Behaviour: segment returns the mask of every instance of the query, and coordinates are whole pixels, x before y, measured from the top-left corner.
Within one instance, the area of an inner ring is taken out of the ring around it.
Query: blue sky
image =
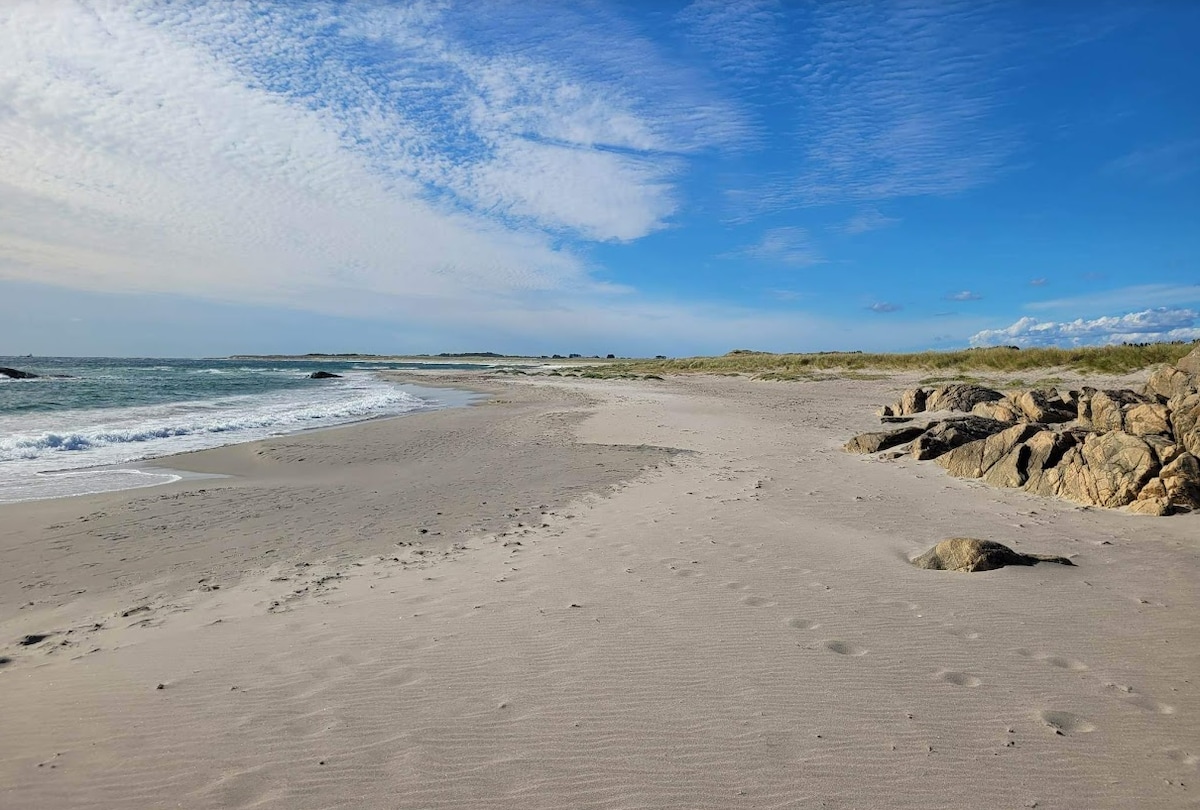
[[[718,2],[112,3],[39,0],[0,7],[0,353],[189,355],[305,351],[698,354],[731,350],[909,350],[995,344],[1056,345],[1200,338],[1200,3],[1014,2]]]

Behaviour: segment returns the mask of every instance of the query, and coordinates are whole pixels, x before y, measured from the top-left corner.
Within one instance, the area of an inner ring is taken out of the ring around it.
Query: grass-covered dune
[[[905,354],[848,352],[781,354],[736,349],[722,356],[648,360],[618,361],[598,368],[578,369],[586,376],[657,375],[687,373],[738,374],[770,379],[804,379],[823,371],[852,372],[900,372],[905,371],[1003,373],[1056,369],[1095,373],[1123,374],[1164,364],[1173,364],[1193,349],[1198,343],[1173,342],[1145,344],[1066,348],[1030,348],[996,347],[943,352],[931,351]]]

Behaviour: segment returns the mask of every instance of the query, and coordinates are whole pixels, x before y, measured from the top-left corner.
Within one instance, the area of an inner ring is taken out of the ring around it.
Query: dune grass
[[[610,377],[693,373],[746,375],[764,379],[797,380],[822,378],[824,372],[837,372],[839,376],[872,378],[881,373],[909,371],[938,372],[930,377],[948,380],[970,378],[968,372],[1015,374],[1019,372],[1055,368],[1094,373],[1123,374],[1163,364],[1175,363],[1199,344],[1176,342],[1095,347],[1015,349],[1007,346],[946,352],[924,352],[905,354],[838,352],[807,354],[783,354],[738,350],[719,356],[669,359],[618,361],[607,365],[577,370],[585,376]]]

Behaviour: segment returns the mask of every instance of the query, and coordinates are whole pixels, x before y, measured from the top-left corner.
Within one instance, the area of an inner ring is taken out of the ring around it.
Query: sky
[[[0,354],[194,356],[240,353],[493,351],[520,354],[697,355],[740,349],[908,351],[990,345],[1076,345],[1200,338],[1200,2],[813,0],[354,2],[174,2],[0,1]]]

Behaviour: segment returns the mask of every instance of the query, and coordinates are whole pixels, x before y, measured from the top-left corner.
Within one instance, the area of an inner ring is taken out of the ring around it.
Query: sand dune
[[[873,407],[891,401],[912,379],[770,383],[720,377],[657,381],[443,378],[490,387],[492,400],[468,409],[422,414],[172,458],[167,466],[231,476],[79,499],[1,506],[0,654],[12,659],[0,669],[0,805],[16,808],[263,807],[289,808],[1195,807],[1200,745],[1199,516],[1147,519],[999,490],[903,459],[887,462],[840,452],[848,436],[874,426]],[[916,570],[906,559],[952,535],[998,540],[1020,551],[1069,556],[1076,567],[1042,566],[969,574]]]

